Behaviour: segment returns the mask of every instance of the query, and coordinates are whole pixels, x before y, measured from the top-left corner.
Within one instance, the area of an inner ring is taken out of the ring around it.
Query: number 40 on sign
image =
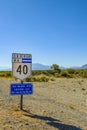
[[[12,56],[12,70],[13,76],[22,80],[26,78],[31,75],[32,67],[32,55],[31,54],[27,54],[13,53]]]

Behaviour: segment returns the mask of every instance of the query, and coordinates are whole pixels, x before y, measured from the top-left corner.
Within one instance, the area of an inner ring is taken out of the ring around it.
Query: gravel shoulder
[[[0,130],[87,130],[87,79],[80,79],[82,78],[72,79],[74,78],[69,79],[59,78],[58,80],[51,82],[33,83],[34,90],[33,95],[27,95],[23,96],[23,111],[20,110],[20,96],[11,96],[10,93],[10,84],[14,81],[12,81],[5,79],[0,79]]]

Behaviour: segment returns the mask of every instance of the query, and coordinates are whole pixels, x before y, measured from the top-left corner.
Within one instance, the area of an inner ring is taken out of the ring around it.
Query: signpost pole
[[[21,95],[20,100],[20,110],[23,110],[23,95]],[[23,80],[21,80],[21,84],[23,84]]]

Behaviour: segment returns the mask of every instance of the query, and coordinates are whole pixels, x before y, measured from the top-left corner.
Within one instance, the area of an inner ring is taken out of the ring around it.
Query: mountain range
[[[52,67],[51,66],[45,65],[38,63],[33,63],[32,66],[32,70],[48,70]],[[68,68],[77,69],[87,69],[87,64],[83,65],[80,67],[76,66],[74,67],[70,67]],[[0,71],[11,71],[11,68],[9,67],[0,67]],[[63,69],[67,69],[67,67],[60,67],[60,69],[65,70]]]
[[[36,63],[32,65],[32,69],[35,70],[46,70],[51,69],[51,66],[41,64],[37,63]],[[79,67],[79,66],[70,67],[68,68],[77,69],[87,69],[87,64],[86,64],[84,65],[83,65]],[[67,69],[67,67],[60,67],[60,69],[65,70],[63,69]]]
[[[50,68],[50,66],[41,64],[39,63],[35,63],[32,65],[32,69],[35,70],[49,70]]]

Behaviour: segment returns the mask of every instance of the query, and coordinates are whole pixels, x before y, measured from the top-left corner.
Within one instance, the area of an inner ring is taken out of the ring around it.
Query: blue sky
[[[0,66],[4,66],[11,67],[11,59],[12,53],[27,53],[32,54],[32,57],[33,63],[39,63],[49,65],[56,63],[60,66],[70,67],[71,66],[80,66],[87,63],[87,0],[0,0],[0,57],[1,63],[0,61]]]

